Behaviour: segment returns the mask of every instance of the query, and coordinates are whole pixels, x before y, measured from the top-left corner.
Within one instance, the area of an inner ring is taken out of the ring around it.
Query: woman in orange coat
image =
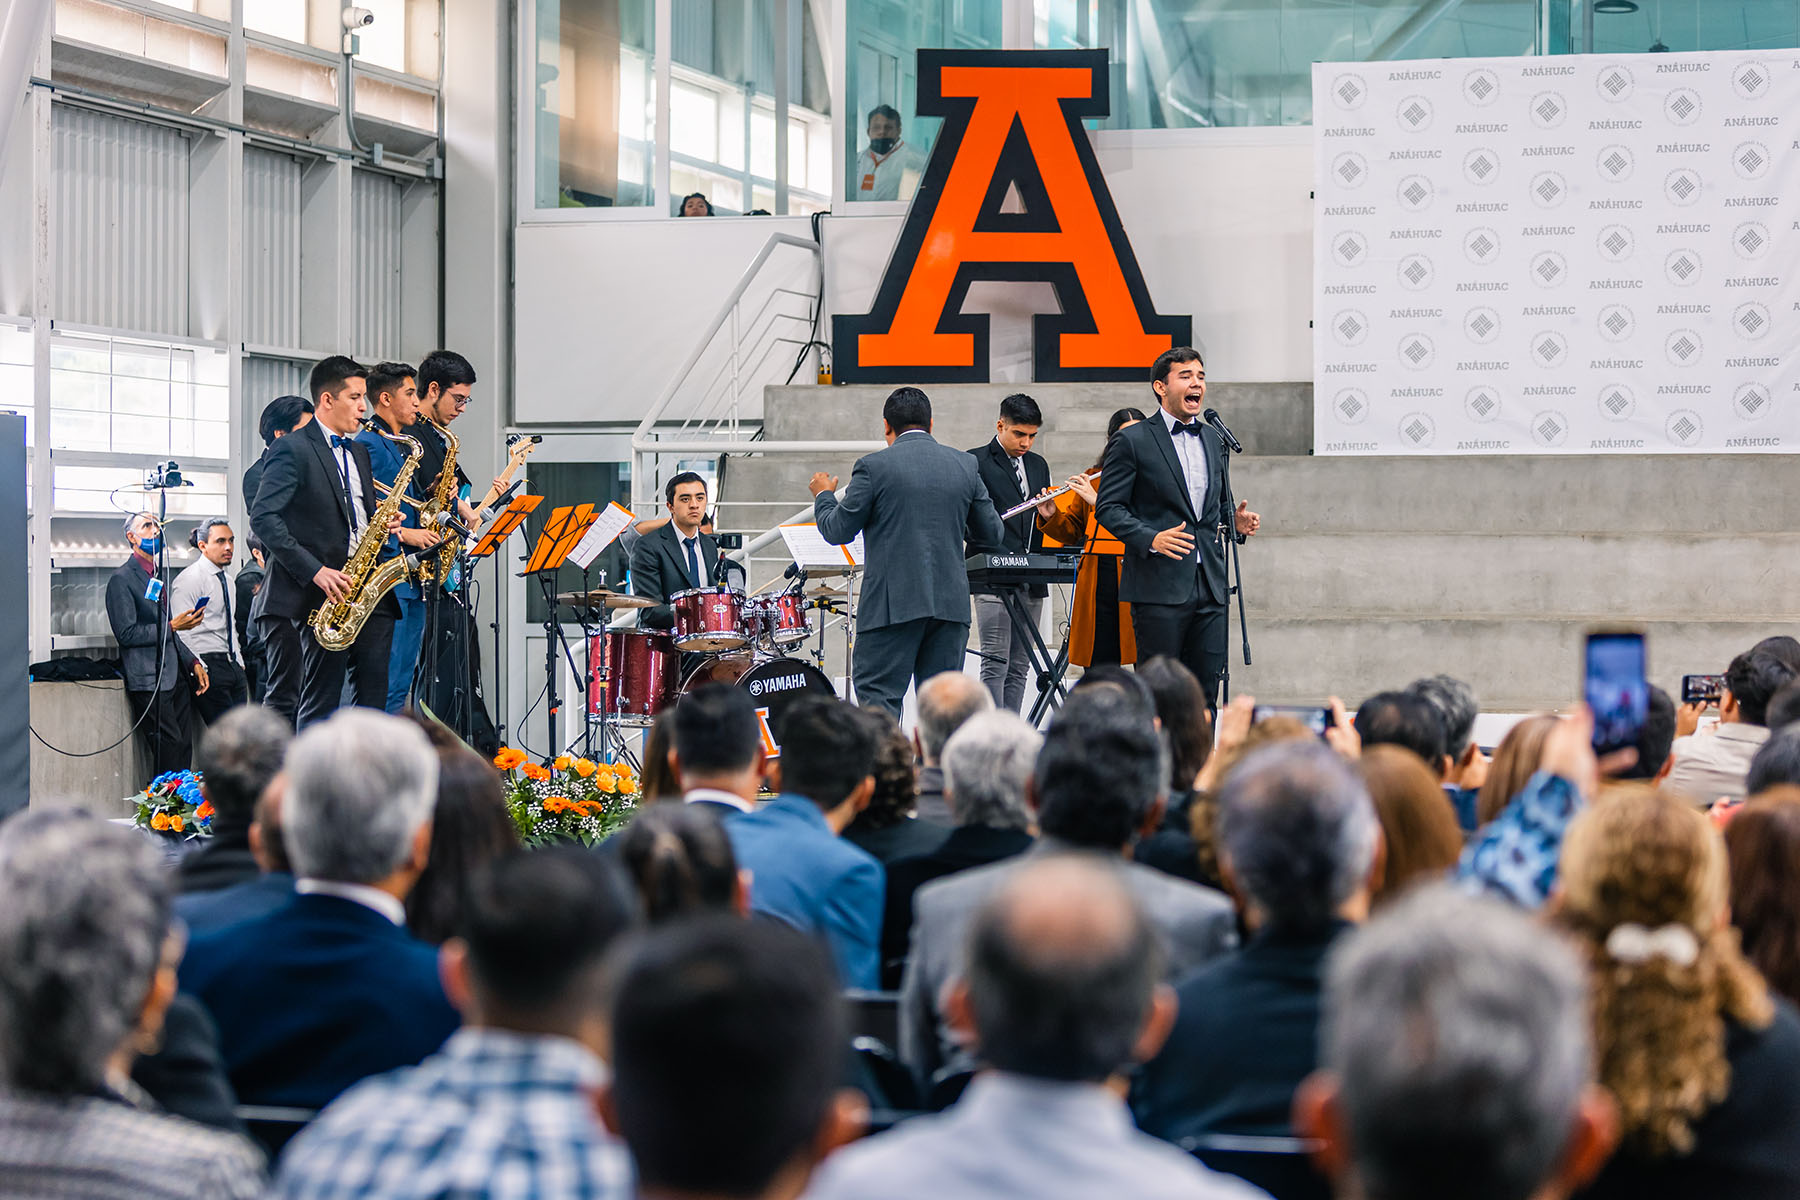
[[[1095,517],[1096,493],[1092,482],[1098,475],[1104,449],[1094,468],[1069,480],[1071,491],[1039,505],[1038,527],[1045,536],[1069,546],[1084,546],[1072,609],[1069,650],[1071,662],[1084,668],[1105,663],[1135,664],[1136,652],[1129,605],[1118,601],[1120,562],[1124,545],[1098,524]],[[1146,418],[1143,412],[1130,407],[1117,410],[1108,421],[1107,443],[1121,430]]]

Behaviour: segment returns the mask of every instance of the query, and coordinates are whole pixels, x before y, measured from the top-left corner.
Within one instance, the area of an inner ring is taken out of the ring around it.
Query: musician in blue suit
[[[885,887],[884,870],[877,860],[839,835],[868,803],[873,791],[877,739],[875,721],[845,702],[820,697],[798,700],[786,710],[776,731],[782,752],[774,765],[780,796],[756,811],[733,817],[724,826],[740,867],[751,872],[751,907],[754,913],[775,917],[821,939],[829,946],[845,987],[873,989],[879,985],[879,943]]]
[[[353,707],[309,729],[293,742],[286,761],[288,784],[281,817],[299,894],[283,908],[193,940],[180,970],[180,988],[195,995],[214,1016],[226,1071],[241,1103],[319,1108],[365,1077],[417,1063],[438,1049],[460,1022],[439,984],[436,950],[406,931],[404,902],[427,861],[437,786],[437,757],[418,726],[395,717]]]

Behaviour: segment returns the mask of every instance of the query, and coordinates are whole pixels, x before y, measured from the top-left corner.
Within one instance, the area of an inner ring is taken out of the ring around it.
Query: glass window
[[[910,200],[941,119],[916,115],[916,54],[919,47],[998,48],[1001,44],[1002,4],[997,0],[848,0],[847,92],[851,109],[843,133],[847,163],[846,195],[849,200]]]
[[[246,28],[302,44],[307,43],[307,0],[243,0],[244,23]]]
[[[536,127],[533,194],[538,208],[636,207],[654,203],[654,0],[535,0],[536,45],[533,111]]]
[[[60,449],[140,455],[180,454],[222,460],[229,456],[229,420],[228,357],[223,351],[210,348],[151,343],[58,332],[51,337],[51,446]]]

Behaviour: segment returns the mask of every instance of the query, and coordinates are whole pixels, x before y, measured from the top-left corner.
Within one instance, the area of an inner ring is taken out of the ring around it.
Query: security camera
[[[341,17],[345,29],[354,29],[373,24],[375,20],[375,15],[370,9],[358,7],[347,7],[342,10]]]

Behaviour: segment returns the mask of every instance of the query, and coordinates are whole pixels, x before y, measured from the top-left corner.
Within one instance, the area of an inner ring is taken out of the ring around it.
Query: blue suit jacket
[[[321,1108],[362,1078],[419,1062],[437,1050],[460,1023],[438,980],[436,951],[370,908],[335,896],[301,895],[275,912],[193,940],[180,970],[181,990],[192,993],[209,1009],[218,1027],[222,1059],[241,1103]]]
[[[879,942],[885,885],[884,870],[875,858],[834,834],[817,805],[805,797],[784,794],[757,811],[735,817],[724,824],[739,865],[752,871],[752,909],[776,917],[827,941],[846,987],[874,989],[879,983]]]

